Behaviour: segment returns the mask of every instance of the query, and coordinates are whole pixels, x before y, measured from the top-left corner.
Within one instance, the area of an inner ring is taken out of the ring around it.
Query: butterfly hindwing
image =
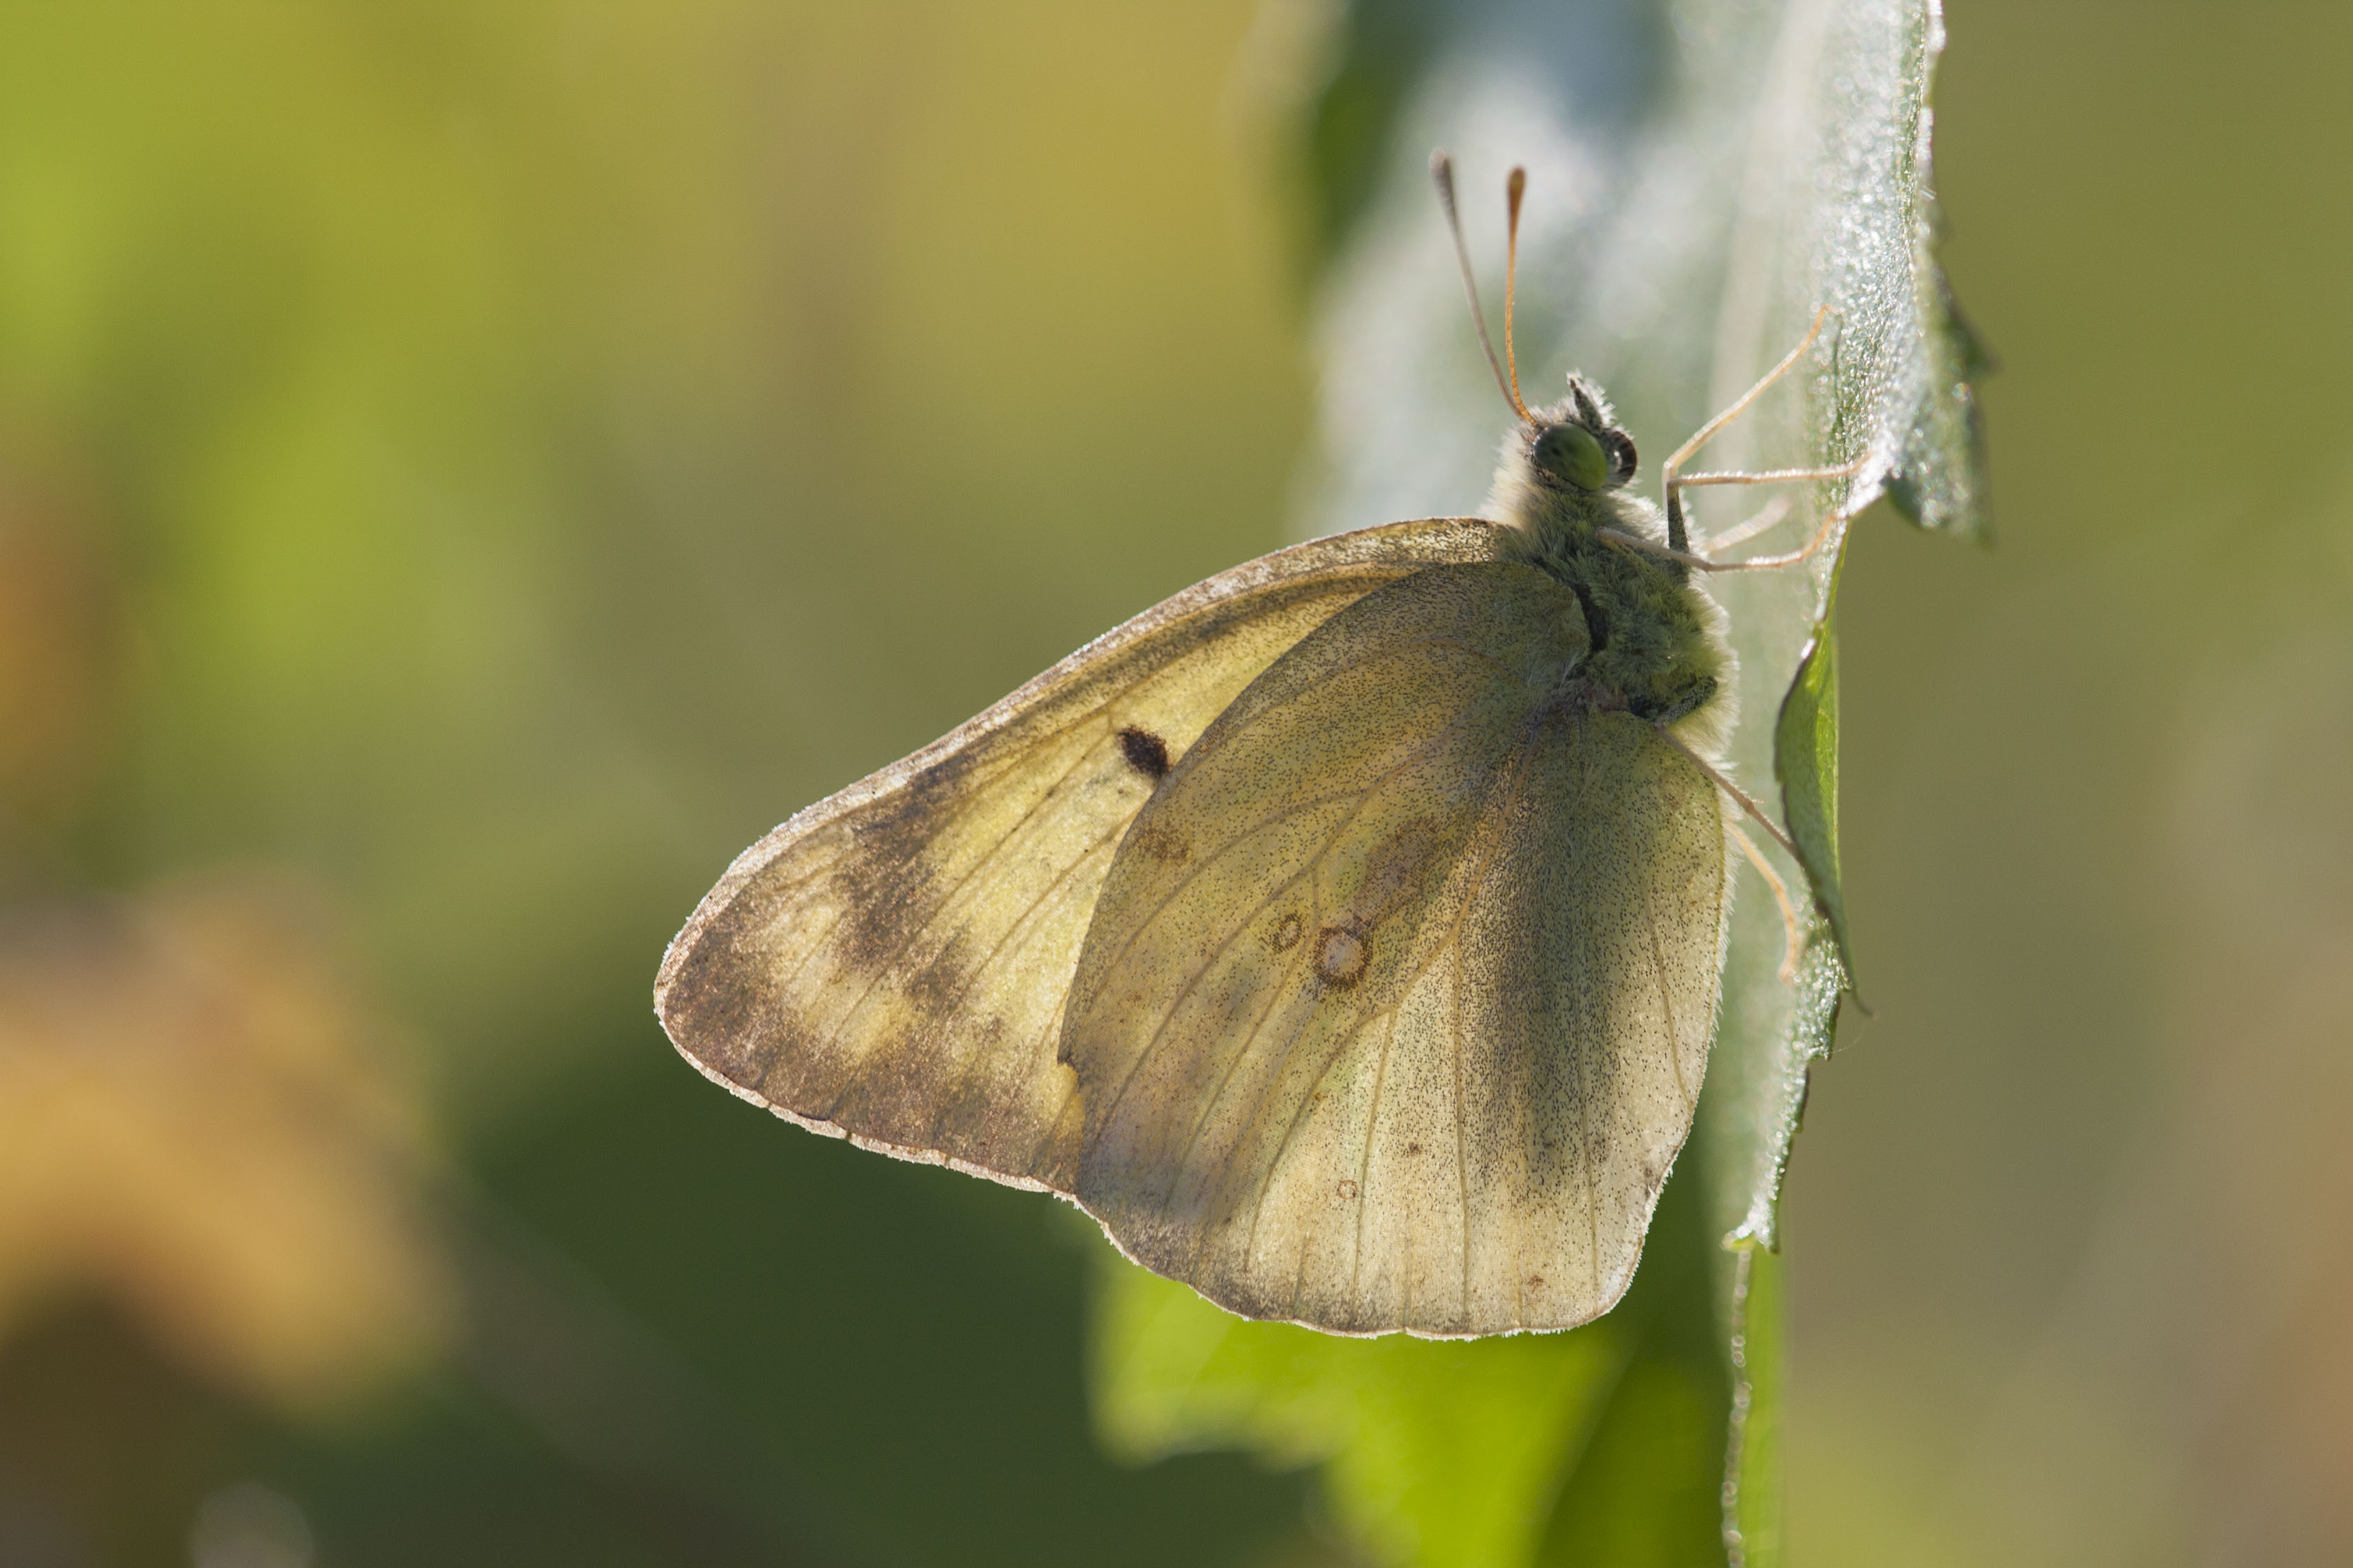
[[[1085,1110],[1076,1195],[1131,1256],[1237,1311],[1345,1331],[1455,1335],[1573,1326],[1608,1310],[1630,1279],[1653,1203],[1689,1125],[1715,1011],[1726,880],[1720,806],[1705,775],[1641,719],[1592,707],[1565,678],[1586,648],[1585,626],[1571,591],[1528,567],[1494,562],[1433,568],[1384,587],[1334,616],[1260,677],[1198,742],[1126,833],[1087,936],[1063,1033]]]
[[[903,1157],[950,1163],[1001,1181],[1068,1192],[1081,1123],[1071,1070],[1057,1059],[1062,1005],[1100,888],[1123,834],[1161,779],[1238,692],[1304,635],[1365,594],[1431,563],[1486,559],[1493,551],[1489,524],[1437,519],[1366,530],[1282,551],[1200,584],[1101,638],[938,742],[797,816],[742,856],[671,944],[657,988],[657,1009],[674,1043],[711,1078],[804,1125]]]

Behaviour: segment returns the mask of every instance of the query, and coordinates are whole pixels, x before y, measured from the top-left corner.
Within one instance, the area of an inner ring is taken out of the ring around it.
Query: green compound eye
[[[1546,426],[1535,440],[1533,457],[1539,470],[1587,490],[1599,490],[1606,486],[1610,473],[1610,458],[1599,439],[1581,424],[1563,423]]]

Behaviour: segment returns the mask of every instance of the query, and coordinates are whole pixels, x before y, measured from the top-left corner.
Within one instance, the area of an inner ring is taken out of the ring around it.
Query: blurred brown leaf
[[[294,1414],[318,1414],[344,1403],[434,1344],[449,1317],[444,1268],[413,1199],[421,1134],[414,1102],[385,1063],[384,1031],[332,957],[318,900],[295,884],[252,873],[215,873],[124,900],[21,907],[0,921],[0,1334],[20,1326],[41,1307],[79,1291],[104,1292],[190,1370]]]
[[[90,782],[101,758],[110,710],[119,619],[114,574],[71,501],[56,489],[35,482],[12,463],[0,467],[0,809],[20,818],[47,819],[70,804]]]

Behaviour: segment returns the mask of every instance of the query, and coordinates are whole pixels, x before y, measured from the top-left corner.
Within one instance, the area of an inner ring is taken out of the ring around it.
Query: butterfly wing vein
[[[1364,594],[1434,563],[1484,559],[1493,552],[1490,525],[1469,520],[1436,520],[1372,529],[1280,552],[1198,584],[1100,639],[940,742],[794,817],[742,856],[671,944],[657,987],[657,1009],[674,1043],[706,1076],[803,1125],[902,1157],[946,1163],[1017,1185],[1071,1191],[1080,1127],[1075,1076],[1058,1059],[1065,997],[1113,850],[1155,785],[1150,764],[1180,756],[1235,695],[1300,638]]]
[[[1344,1331],[1459,1335],[1573,1326],[1608,1310],[1629,1282],[1658,1192],[1688,1130],[1715,1014],[1726,893],[1721,808],[1705,776],[1641,720],[1579,700],[1565,680],[1585,648],[1584,625],[1569,593],[1529,568],[1494,563],[1431,568],[1358,600],[1286,653],[1222,713],[1145,805],[1114,857],[1077,969],[1062,1044],[1081,1085],[1077,1196],[1130,1255],[1238,1311]]]

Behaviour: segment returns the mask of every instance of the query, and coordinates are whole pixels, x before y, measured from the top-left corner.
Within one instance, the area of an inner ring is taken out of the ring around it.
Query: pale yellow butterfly
[[[1503,385],[1516,413],[1486,517],[1393,523],[1288,548],[1205,581],[1109,633],[937,742],[796,816],[739,858],[670,945],[657,984],[658,1014],[682,1054],[727,1089],[815,1131],[1072,1199],[1132,1258],[1237,1312],[1342,1332],[1458,1336],[1575,1327],[1609,1310],[1630,1283],[1656,1200],[1690,1128],[1717,1013],[1735,843],[1725,794],[1781,837],[1717,764],[1733,716],[1723,616],[1693,574],[1731,568],[1691,552],[1679,502],[1684,485],[1841,477],[1854,468],[1681,476],[1681,462],[1806,352],[1815,334],[1668,461],[1665,513],[1625,493],[1637,454],[1596,387],[1573,375],[1561,403],[1531,411],[1519,395],[1507,281]],[[1433,163],[1460,254],[1449,169]],[[1514,260],[1523,174],[1510,182]]]

